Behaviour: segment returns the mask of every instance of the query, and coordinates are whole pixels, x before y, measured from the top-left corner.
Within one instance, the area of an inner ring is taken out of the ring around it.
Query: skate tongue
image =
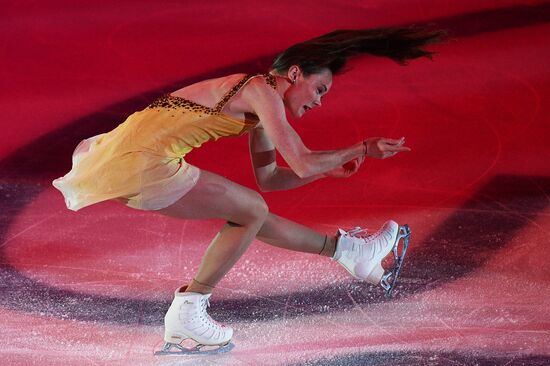
[[[211,293],[207,294],[204,294],[196,292],[184,292],[176,291],[175,296],[176,297],[189,297],[193,296],[195,297],[199,296],[200,297],[204,297],[208,300],[211,296],[212,295]]]
[[[341,242],[346,235],[348,235],[346,231],[340,228],[339,228],[337,232],[337,237],[336,241],[335,252],[332,258],[331,259],[336,261],[340,259],[342,251],[342,249]]]
[[[211,295],[211,293],[207,294],[204,294],[196,292],[186,292],[186,290],[188,287],[188,285],[184,285],[175,290],[175,296],[177,297],[194,295],[207,296],[208,299]]]
[[[185,293],[186,290],[188,286],[187,285],[183,285],[185,286],[182,286],[176,289],[175,294],[178,295],[180,293]]]

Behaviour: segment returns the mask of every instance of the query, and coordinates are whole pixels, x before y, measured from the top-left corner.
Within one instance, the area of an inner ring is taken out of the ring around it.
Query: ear
[[[301,76],[302,72],[299,66],[295,65],[291,65],[293,66],[290,66],[287,72],[287,77],[290,83],[293,84],[294,84],[298,77]]]

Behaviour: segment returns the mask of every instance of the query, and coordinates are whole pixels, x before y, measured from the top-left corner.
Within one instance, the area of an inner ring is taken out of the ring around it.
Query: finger
[[[359,158],[356,158],[344,164],[344,166],[343,166],[346,172],[356,170],[359,165]]]
[[[399,138],[401,139],[393,139],[385,138],[382,140],[391,145],[401,145],[405,142],[405,138],[403,137]]]
[[[342,167],[346,171],[352,169],[355,163],[355,160],[351,160],[353,161],[349,161],[345,163]]]
[[[396,148],[398,148],[402,146],[401,144],[391,144],[385,143],[387,144],[382,144],[379,148],[379,150],[383,152],[388,151],[392,151]]]
[[[402,146],[394,146],[390,147],[389,146],[386,150],[385,148],[385,152],[401,152],[410,151],[412,150],[408,147]]]

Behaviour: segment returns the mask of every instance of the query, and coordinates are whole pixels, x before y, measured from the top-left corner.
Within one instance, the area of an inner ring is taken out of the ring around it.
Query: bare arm
[[[249,137],[249,144],[251,159],[257,184],[262,191],[288,190],[302,186],[323,177],[321,174],[312,176],[305,178],[300,178],[293,170],[286,167],[277,166],[276,159],[275,147],[266,134],[263,127],[257,127],[250,132]]]
[[[303,178],[313,178],[343,165],[351,160],[363,157],[365,148],[362,141],[343,149],[328,151],[311,151],[305,146],[297,133],[287,121],[283,103],[279,95],[271,88],[261,81],[248,87],[246,98],[251,108],[261,121],[267,137],[298,177]]]

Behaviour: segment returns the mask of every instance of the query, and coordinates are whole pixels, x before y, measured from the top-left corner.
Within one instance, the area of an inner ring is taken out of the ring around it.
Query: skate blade
[[[387,298],[391,298],[393,294],[393,291],[397,283],[406,254],[409,245],[410,237],[411,232],[409,226],[405,224],[399,228],[399,232],[397,237],[396,242],[392,250],[394,257],[394,266],[392,270],[387,272],[382,278],[380,284],[385,291],[385,295]],[[403,242],[401,253],[399,255],[398,248],[399,244],[402,238]]]
[[[227,343],[219,345],[212,345],[214,346],[198,344],[192,347],[188,347],[173,343],[165,342],[162,349],[154,353],[155,356],[180,356],[203,355],[211,355],[222,354],[230,351],[234,348],[234,344],[229,341]]]

